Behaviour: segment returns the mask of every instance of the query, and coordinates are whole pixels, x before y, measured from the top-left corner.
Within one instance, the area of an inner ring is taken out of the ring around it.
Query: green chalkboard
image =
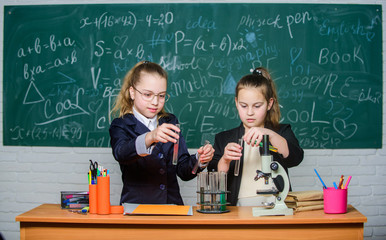
[[[172,98],[166,105],[166,109],[177,116],[182,124],[182,132],[190,148],[196,148],[206,139],[213,140],[214,134],[239,125],[240,121],[234,105],[234,88],[238,80],[254,67],[263,66],[269,69],[277,85],[282,115],[281,122],[291,124],[303,148],[380,148],[382,144],[382,5],[320,4],[187,3],[164,4],[118,4],[4,6],[3,136],[5,145],[42,146],[109,147],[109,136],[108,131],[111,120],[109,114],[114,98],[118,94],[123,76],[138,61],[147,60],[159,63],[169,72],[168,91]]]

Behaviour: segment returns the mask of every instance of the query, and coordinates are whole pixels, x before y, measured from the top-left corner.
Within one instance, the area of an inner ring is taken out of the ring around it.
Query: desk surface
[[[285,238],[293,240],[306,239],[335,239],[339,240],[346,239],[363,239],[363,228],[367,218],[350,205],[346,214],[326,214],[321,210],[296,213],[292,216],[252,217],[252,207],[228,207],[230,213],[216,214],[205,214],[196,212],[194,207],[193,216],[125,216],[121,214],[100,215],[94,214],[83,215],[62,210],[58,204],[44,204],[16,217],[16,221],[20,221],[20,239],[25,240],[50,240],[55,239],[59,240],[114,239],[157,239],[178,240],[183,239],[187,240],[208,239],[236,239],[241,238],[255,240],[256,238],[279,239]]]
[[[277,216],[255,217],[252,214],[252,207],[237,207],[227,206],[231,212],[219,214],[208,214],[198,213],[193,207],[193,216],[139,216],[116,214],[104,215],[90,214],[84,215],[70,212],[70,211],[61,209],[59,204],[44,204],[29,211],[17,216],[15,221],[24,222],[45,222],[68,223],[125,224],[162,224],[166,225],[170,224],[185,225],[194,225],[198,224],[202,225],[213,224],[238,224],[242,225],[255,224],[269,225],[270,224],[310,224],[353,223],[363,223],[367,221],[366,217],[349,204],[347,214],[325,214],[323,210],[309,211],[296,213],[291,216]]]

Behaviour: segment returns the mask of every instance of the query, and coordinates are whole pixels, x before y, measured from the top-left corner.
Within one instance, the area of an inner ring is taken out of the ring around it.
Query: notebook
[[[177,205],[161,204],[139,204],[127,203],[123,203],[124,211],[124,215],[172,215],[187,216],[191,216],[193,215],[192,206]]]

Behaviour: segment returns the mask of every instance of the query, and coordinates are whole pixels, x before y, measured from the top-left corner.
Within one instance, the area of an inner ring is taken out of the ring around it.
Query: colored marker
[[[278,151],[277,148],[273,147],[274,146],[269,145],[269,150],[273,152],[277,152]],[[259,144],[260,147],[263,147],[263,143],[261,141]]]
[[[347,189],[348,186],[351,180],[352,176],[349,176],[344,187],[343,188],[343,189]]]
[[[337,184],[336,186],[336,182],[333,182],[334,188],[337,189],[338,189]]]
[[[78,197],[80,195],[89,194],[88,190],[87,192],[81,192],[74,194],[67,195],[65,196],[67,199],[75,197]]]
[[[323,188],[327,189],[326,185],[325,184],[322,179],[318,173],[316,169],[314,169],[314,170],[316,174],[320,180],[323,186]]]
[[[88,206],[83,208],[82,208],[81,212],[83,213],[87,213],[89,211],[89,207]]]

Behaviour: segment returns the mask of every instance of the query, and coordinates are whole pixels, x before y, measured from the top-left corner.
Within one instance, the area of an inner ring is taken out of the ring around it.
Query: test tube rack
[[[225,213],[231,211],[225,208],[228,203],[227,200],[227,195],[229,192],[226,187],[227,181],[227,177],[226,173],[222,172],[200,172],[197,177],[197,212],[204,213]]]

